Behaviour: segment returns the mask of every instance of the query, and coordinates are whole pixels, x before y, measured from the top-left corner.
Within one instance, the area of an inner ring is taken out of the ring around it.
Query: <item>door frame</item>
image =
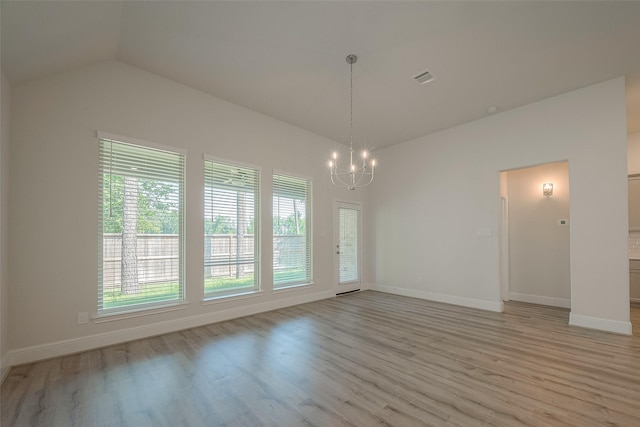
[[[363,248],[362,243],[362,204],[359,202],[339,200],[334,200],[333,208],[334,226],[332,251],[333,253],[333,281],[335,289],[337,295],[354,292],[362,289],[362,252]],[[340,260],[337,251],[339,248],[340,235],[339,237],[340,228],[339,209],[342,208],[353,209],[358,211],[357,249],[357,264],[358,280],[340,284],[339,279]]]
[[[498,292],[502,301],[507,301],[511,300],[536,304],[567,308],[571,309],[572,303],[573,278],[571,274],[571,248],[572,244],[570,234],[568,239],[569,249],[569,299],[549,296],[518,293],[511,291],[511,269],[513,261],[511,256],[514,239],[510,230],[513,224],[514,217],[513,208],[513,200],[509,200],[509,196],[507,191],[509,178],[507,174],[511,172],[542,168],[549,165],[565,164],[567,168],[567,175],[566,188],[568,192],[567,202],[569,207],[569,219],[572,215],[572,199],[570,195],[571,178],[569,173],[570,161],[565,159],[518,167],[499,171],[500,180],[498,204],[498,223],[500,232],[499,241],[498,266],[499,277]],[[537,178],[533,182],[540,181],[540,185],[545,181]],[[543,197],[539,195],[531,197]]]
[[[510,284],[509,283],[509,222],[508,201],[508,197],[501,195],[500,200],[500,279],[501,297],[502,301],[509,301]]]

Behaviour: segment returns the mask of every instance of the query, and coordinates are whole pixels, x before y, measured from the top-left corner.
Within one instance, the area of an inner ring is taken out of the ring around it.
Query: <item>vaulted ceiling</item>
[[[344,58],[352,52],[360,58],[354,66],[354,139],[356,144],[378,149],[486,116],[492,106],[500,112],[618,76],[627,75],[628,132],[640,132],[640,2],[481,2],[310,2],[84,1],[1,1],[1,66],[12,85],[93,63],[116,59],[346,144],[349,132],[349,67]],[[412,77],[428,69],[435,77],[435,81],[420,86]]]

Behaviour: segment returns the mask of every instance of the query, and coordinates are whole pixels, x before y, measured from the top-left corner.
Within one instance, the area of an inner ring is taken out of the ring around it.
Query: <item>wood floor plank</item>
[[[12,368],[0,390],[1,426],[332,426],[599,426],[603,425],[640,426],[640,305],[631,307],[635,336],[623,336],[569,326],[567,309],[511,302],[505,304],[505,313],[494,313],[370,291],[335,298]]]

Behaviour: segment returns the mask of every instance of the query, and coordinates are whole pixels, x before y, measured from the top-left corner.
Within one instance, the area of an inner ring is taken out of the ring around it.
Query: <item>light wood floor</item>
[[[1,426],[262,426],[347,426],[494,425],[498,426],[545,425],[601,426],[606,425],[640,426],[640,336],[623,336],[567,326],[568,310],[513,302],[507,303],[503,314],[482,311],[368,291],[331,299],[13,368],[1,388]]]

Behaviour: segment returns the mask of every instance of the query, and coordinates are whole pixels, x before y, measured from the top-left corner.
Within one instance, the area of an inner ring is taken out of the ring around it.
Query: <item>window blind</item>
[[[312,229],[311,216],[312,180],[276,173],[273,176],[273,265],[274,289],[313,282],[312,269]]]
[[[239,293],[259,289],[260,253],[259,237],[260,187],[260,173],[259,169],[219,160],[205,158],[204,164],[205,182],[204,202],[205,219],[204,277],[205,297]]]
[[[99,249],[98,278],[98,312],[120,311],[144,308],[184,300],[184,238],[184,192],[185,154],[104,138],[99,138]]]

